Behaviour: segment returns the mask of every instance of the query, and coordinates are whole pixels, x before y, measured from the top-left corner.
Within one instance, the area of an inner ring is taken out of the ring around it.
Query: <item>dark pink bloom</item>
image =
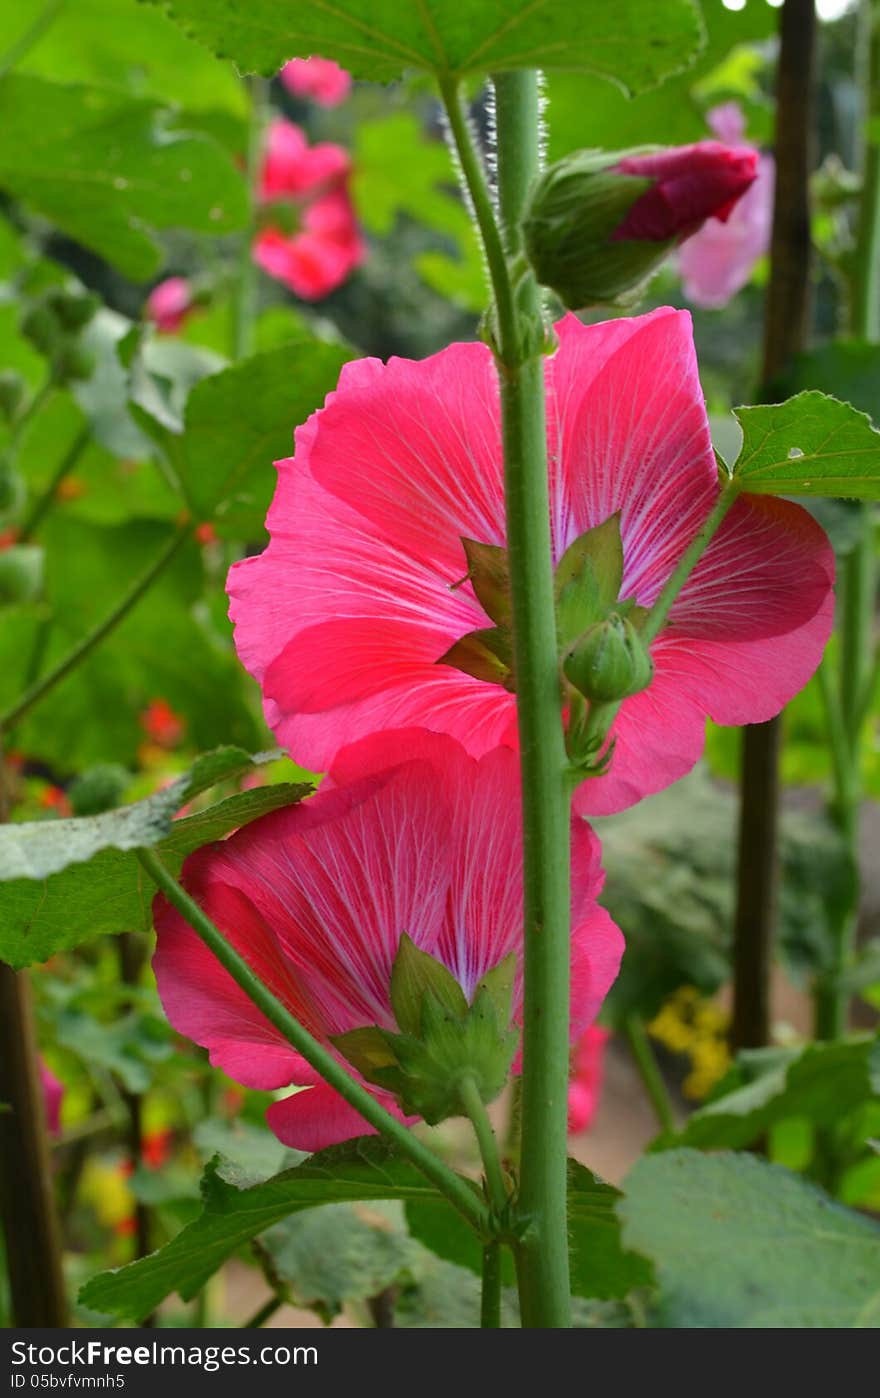
[[[39,1063],[39,1073],[43,1096],[48,1129],[51,1135],[58,1135],[60,1131],[60,1116],[65,1089],[63,1085],[47,1066],[41,1057]]]
[[[755,152],[757,161],[757,176],[724,223],[712,218],[683,243],[678,255],[678,263],[687,299],[702,308],[715,309],[722,307],[748,282],[756,262],[769,249],[772,227],[775,175],[774,158]],[[739,106],[733,101],[714,108],[708,114],[709,124],[720,140],[734,147],[743,140],[744,120]]]
[[[416,724],[451,733],[475,756],[517,739],[514,695],[437,661],[463,635],[491,624],[467,583],[454,587],[468,570],[461,537],[505,545],[498,383],[488,347],[457,343],[421,362],[362,360],[344,367],[338,389],[296,435],[296,458],[280,462],[267,551],[234,565],[228,583],[239,655],[262,686],[268,722],[296,759],[314,771],[326,770],[340,746],[376,729]],[[786,500],[744,496],[731,511],[676,603],[666,628],[651,646],[656,674],[649,688],[624,701],[613,730],[617,743],[609,775],[585,781],[577,797],[580,812],[612,813],[670,784],[690,769],[702,751],[706,714],[722,724],[768,720],[807,682],[821,656],[832,621],[833,556],[824,533],[804,509]],[[663,309],[644,316],[585,327],[572,316],[558,324],[559,350],[546,360],[553,549],[556,560],[576,537],[620,510],[625,566],[621,595],[650,606],[716,499],[719,486],[687,313]]]
[[[353,269],[364,259],[365,251],[347,185],[351,164],[347,151],[332,142],[310,146],[300,127],[280,118],[269,127],[266,152],[261,176],[260,197],[264,203],[287,202],[297,226],[293,232],[271,223],[263,227],[253,243],[253,258],[268,274],[285,283],[304,300],[320,300],[347,279]]]
[[[604,1074],[604,1060],[606,1045],[611,1033],[606,1028],[593,1024],[588,1027],[574,1048],[572,1056],[572,1069],[568,1092],[568,1129],[570,1134],[576,1134],[587,1130],[591,1125],[600,1101]]]
[[[726,221],[740,198],[756,178],[758,154],[751,146],[730,146],[714,141],[704,141],[693,145],[672,148],[649,154],[626,156],[615,168],[622,173],[654,179],[655,183],[634,202],[621,224],[612,235],[612,241],[625,240],[659,242],[688,237],[709,218]]]
[[[286,88],[297,97],[312,99],[319,104],[328,107],[339,105],[349,94],[352,82],[350,74],[334,61],[315,56],[308,58],[295,58],[287,62],[282,68],[279,75]]]
[[[194,307],[193,293],[189,281],[182,277],[171,277],[157,284],[150,293],[145,304],[145,316],[153,322],[160,333],[172,334],[177,332],[189,317]]]
[[[376,735],[339,752],[325,786],[305,803],[264,816],[220,843],[199,850],[184,863],[183,882],[265,982],[319,1040],[369,1023],[396,1030],[389,994],[390,974],[402,933],[447,965],[470,1000],[481,977],[511,952],[522,952],[522,869],[518,760],[510,748],[497,748],[475,761],[450,737],[412,729]],[[309,1151],[370,1131],[366,1122],[326,1085],[253,1006],[178,914],[160,895],[154,905],[158,942],[154,965],[162,1002],[173,1026],[210,1050],[211,1061],[244,1085],[262,1089],[306,1087],[269,1108],[269,1124],[282,1141]],[[572,1035],[577,1038],[596,1014],[618,970],[624,939],[596,900],[602,885],[599,843],[584,821],[573,821]],[[514,993],[514,1019],[521,1012],[521,962]],[[393,1097],[371,1088],[389,1109],[400,1115]]]

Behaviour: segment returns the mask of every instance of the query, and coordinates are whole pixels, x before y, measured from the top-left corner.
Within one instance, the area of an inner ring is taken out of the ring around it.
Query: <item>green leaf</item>
[[[774,1125],[791,1117],[805,1118],[816,1125],[830,1126],[870,1100],[880,1101],[880,1041],[876,1038],[811,1044],[801,1052],[776,1049],[745,1054],[708,1102],[690,1117],[683,1131],[661,1143],[707,1149],[745,1147],[760,1139]]]
[[[148,931],[151,925],[151,901],[155,890],[134,854],[112,845],[103,848],[87,863],[72,864],[42,880],[14,878],[0,884],[0,958],[17,968],[47,960],[59,950],[74,947],[99,935],[127,930]],[[175,820],[168,834],[155,845],[164,862],[176,875],[188,853],[275,809],[300,800],[312,790],[309,786],[283,783],[242,792],[193,815]],[[133,824],[139,828],[134,838],[143,839],[145,826],[156,834],[169,828],[171,812],[179,802],[180,782],[156,795],[167,799],[168,805],[149,805],[150,814],[137,816]],[[47,832],[52,852],[66,860],[70,852],[66,844],[58,851],[57,827],[107,819],[95,816],[77,821],[40,822],[39,829]],[[32,865],[46,856],[34,852],[34,837],[24,839]],[[75,850],[95,841],[94,835],[77,838]],[[12,825],[0,833],[23,829]],[[129,835],[135,833],[129,816]],[[139,806],[157,801],[153,796]],[[248,770],[239,764],[234,770]]]
[[[302,1162],[304,1155],[287,1148],[267,1128],[240,1118],[233,1119],[215,1117],[201,1120],[194,1129],[193,1142],[206,1164],[215,1156],[222,1156],[218,1172],[225,1182],[242,1188],[265,1181],[284,1168],[290,1168]]]
[[[833,1202],[827,1195],[798,1176],[750,1155],[721,1154],[708,1156],[687,1149],[642,1158],[627,1177],[625,1198],[618,1204],[625,1244],[651,1258],[659,1291],[657,1325],[672,1328],[875,1328],[880,1322],[880,1228],[876,1223]]]
[[[93,1278],[80,1294],[83,1303],[103,1313],[138,1320],[149,1314],[167,1296],[176,1290],[184,1300],[191,1299],[236,1249],[286,1217],[319,1204],[363,1201],[437,1199],[436,1192],[414,1166],[397,1158],[391,1148],[374,1138],[364,1138],[311,1156],[305,1164],[243,1191],[224,1182],[213,1165],[208,1167],[203,1182],[203,1213],[168,1244],[145,1259]]]
[[[0,155],[0,186],[135,280],[143,280],[158,270],[162,258],[147,229],[186,228],[218,236],[243,227],[248,217],[244,181],[227,154],[207,138],[173,128],[165,114],[149,100],[129,98],[105,89],[57,83],[15,72],[0,80],[0,126],[5,134]]]
[[[199,382],[187,400],[184,435],[175,462],[191,506],[200,519],[214,518],[222,533],[241,538],[260,538],[275,482],[272,461],[292,454],[294,428],[321,406],[327,393],[335,388],[342,365],[352,356],[344,346],[308,338],[256,355]]]
[[[837,496],[864,499],[880,499],[880,435],[866,415],[849,405],[817,391],[803,392],[781,404],[738,408],[734,412],[743,430],[743,447],[733,469],[734,480],[744,491],[763,494]]]
[[[243,70],[273,74],[290,55],[318,53],[340,61],[356,76],[385,83],[414,68],[451,76],[521,67],[557,68],[597,73],[618,81],[625,89],[638,90],[685,66],[698,50],[703,36],[698,13],[689,0],[619,0],[582,7],[558,0],[473,0],[464,8],[458,0],[423,0],[417,5],[401,5],[395,0],[340,0],[331,7],[319,2],[254,0],[245,8],[232,0],[171,0],[168,11],[184,28],[223,56],[231,57]]]
[[[606,1299],[622,1298],[635,1288],[648,1284],[651,1279],[650,1267],[641,1257],[624,1249],[615,1206],[621,1195],[620,1191],[598,1177],[576,1160],[568,1160],[569,1233],[572,1291],[578,1297]],[[407,1217],[411,1233],[427,1248],[446,1261],[479,1273],[481,1268],[481,1249],[479,1241],[467,1224],[442,1201],[419,1200],[406,1203]],[[502,1261],[504,1285],[514,1285],[515,1277],[512,1260],[505,1249]]]
[[[61,4],[46,29],[17,61],[15,70],[53,79],[62,73],[68,81],[89,82],[176,104],[184,102],[188,108],[225,109],[243,117],[247,113],[243,86],[231,65],[223,64],[191,40],[159,10],[135,0],[76,0],[75,5]],[[4,54],[30,30],[46,9],[46,0],[16,0],[15,5],[0,7],[0,53]]]
[[[371,1202],[368,1208],[348,1203],[331,1204],[292,1215],[270,1230],[262,1240],[272,1273],[287,1285],[293,1303],[315,1311],[327,1324],[349,1303],[364,1302],[386,1290],[419,1258],[420,1248],[402,1229],[399,1205]]]

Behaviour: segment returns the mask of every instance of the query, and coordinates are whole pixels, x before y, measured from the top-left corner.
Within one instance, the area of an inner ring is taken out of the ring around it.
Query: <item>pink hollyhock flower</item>
[[[315,56],[308,58],[293,58],[282,67],[279,75],[285,87],[294,95],[301,98],[311,98],[321,106],[332,107],[344,102],[350,91],[352,82],[351,75],[334,61]]]
[[[40,1057],[39,1062],[39,1072],[45,1108],[48,1129],[51,1135],[58,1135],[60,1131],[60,1117],[65,1088]]]
[[[150,293],[145,304],[145,316],[153,322],[160,333],[174,334],[179,330],[192,313],[194,306],[192,289],[188,279],[181,277],[171,277],[157,284]]]
[[[304,300],[319,300],[340,285],[364,258],[365,247],[361,238],[347,186],[351,165],[348,153],[339,145],[323,143],[310,147],[300,127],[280,118],[270,125],[260,185],[260,199],[265,203],[289,202],[299,224],[293,233],[271,223],[263,227],[253,243],[253,258],[268,274],[285,283]]]
[[[568,1130],[571,1135],[589,1130],[600,1101],[604,1074],[604,1060],[606,1045],[611,1032],[601,1026],[593,1024],[588,1027],[574,1048],[572,1059],[572,1069],[568,1092]]]
[[[296,457],[278,463],[279,480],[267,522],[272,538],[264,554],[233,565],[228,583],[239,656],[262,686],[267,719],[282,743],[310,770],[326,770],[340,747],[365,733],[410,723],[452,733],[474,757],[517,740],[515,697],[503,687],[437,662],[463,635],[492,624],[463,578],[468,568],[461,538],[504,546],[505,532],[497,376],[486,345],[454,344],[424,361],[362,359],[344,367],[338,389],[296,435]],[[769,719],[806,683],[820,659],[832,622],[833,555],[823,531],[800,505],[767,497],[742,497],[733,508],[678,599],[666,627],[651,647],[656,675],[648,688],[624,700],[612,731],[617,743],[608,775],[585,780],[576,797],[579,812],[615,812],[672,783],[691,768],[702,750],[706,717],[732,725]],[[621,595],[649,607],[712,507],[719,487],[687,313],[663,309],[644,316],[585,327],[572,316],[558,324],[559,350],[546,360],[552,539],[556,561],[574,539],[619,511],[625,563]]]
[[[725,305],[748,282],[756,261],[769,250],[772,228],[775,176],[774,158],[755,152],[757,171],[754,182],[738,202],[726,222],[710,220],[683,244],[677,257],[686,297],[694,304],[707,309],[716,309]],[[733,101],[714,108],[708,114],[709,124],[720,140],[734,146],[741,142],[744,132],[744,119],[739,106]]]
[[[637,199],[611,237],[612,241],[638,241],[663,242],[676,238],[686,238],[709,218],[726,222],[739,200],[756,178],[758,154],[752,147],[733,147],[713,141],[704,141],[694,145],[672,148],[655,153],[627,156],[615,167],[620,173],[654,179],[654,184]]]
[[[320,1041],[367,1024],[396,1030],[389,992],[391,971],[402,933],[446,965],[470,1000],[482,976],[510,953],[522,953],[522,870],[518,759],[509,748],[496,748],[476,761],[447,736],[412,730],[377,734],[340,752],[322,789],[303,804],[266,815],[221,842],[196,851],[184,864],[183,883],[266,983]],[[210,1050],[211,1061],[244,1085],[262,1089],[305,1087],[269,1108],[268,1122],[281,1141],[309,1152],[372,1130],[357,1112],[323,1081],[266,1021],[163,896],[153,903],[158,940],[154,966],[165,1011],[176,1029]],[[596,898],[603,884],[598,841],[584,821],[573,821],[572,1036],[578,1037],[595,1015],[618,971],[624,939]],[[521,1018],[521,960],[514,988],[514,1020]],[[393,1096],[370,1087],[391,1111],[401,1114]]]

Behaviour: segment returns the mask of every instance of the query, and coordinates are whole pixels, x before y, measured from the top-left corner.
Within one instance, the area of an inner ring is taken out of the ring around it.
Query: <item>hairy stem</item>
[[[301,1025],[263,983],[202,909],[176,880],[154,850],[144,848],[137,852],[139,860],[149,876],[248,997],[283,1036],[322,1077],[335,1090],[371,1125],[392,1141],[455,1207],[480,1234],[487,1235],[490,1221],[488,1211],[468,1184],[451,1170],[401,1122],[389,1113],[364,1086],[353,1078],[333,1055]]]
[[[496,1139],[487,1111],[473,1077],[466,1077],[460,1085],[459,1091],[462,1108],[472,1123],[477,1140],[484,1169],[489,1199],[495,1212],[500,1213],[507,1205],[507,1192]]]

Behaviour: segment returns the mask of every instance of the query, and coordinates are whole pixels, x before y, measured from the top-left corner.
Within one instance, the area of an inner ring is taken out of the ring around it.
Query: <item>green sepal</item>
[[[465,581],[470,581],[476,597],[486,613],[497,626],[509,626],[512,614],[510,577],[507,551],[501,546],[483,543],[462,536],[461,541],[468,563],[468,573],[454,586],[459,586]]]
[[[395,1036],[375,1026],[363,1026],[339,1035],[330,1036],[330,1041],[367,1081],[374,1082],[376,1072],[395,1065],[396,1061],[393,1049],[389,1045],[388,1040],[393,1040]]]
[[[390,998],[398,1025],[405,1035],[419,1036],[422,1029],[422,1007],[427,995],[432,994],[439,1004],[455,1016],[460,1016],[467,1012],[467,1001],[458,982],[441,962],[418,948],[407,934],[403,932],[393,964],[390,985]]]
[[[564,650],[589,626],[605,617],[610,609],[619,606],[618,599],[623,577],[624,558],[619,510],[602,523],[580,535],[568,547],[557,565],[554,582],[557,612],[557,632],[560,648]]]
[[[482,992],[487,992],[494,1004],[499,1024],[506,1025],[511,1022],[513,993],[516,971],[516,954],[512,952],[500,962],[486,973],[476,987],[475,999]]]
[[[476,630],[467,634],[454,643],[435,663],[449,665],[480,680],[513,689],[513,672],[512,639],[509,631],[503,626]]]

